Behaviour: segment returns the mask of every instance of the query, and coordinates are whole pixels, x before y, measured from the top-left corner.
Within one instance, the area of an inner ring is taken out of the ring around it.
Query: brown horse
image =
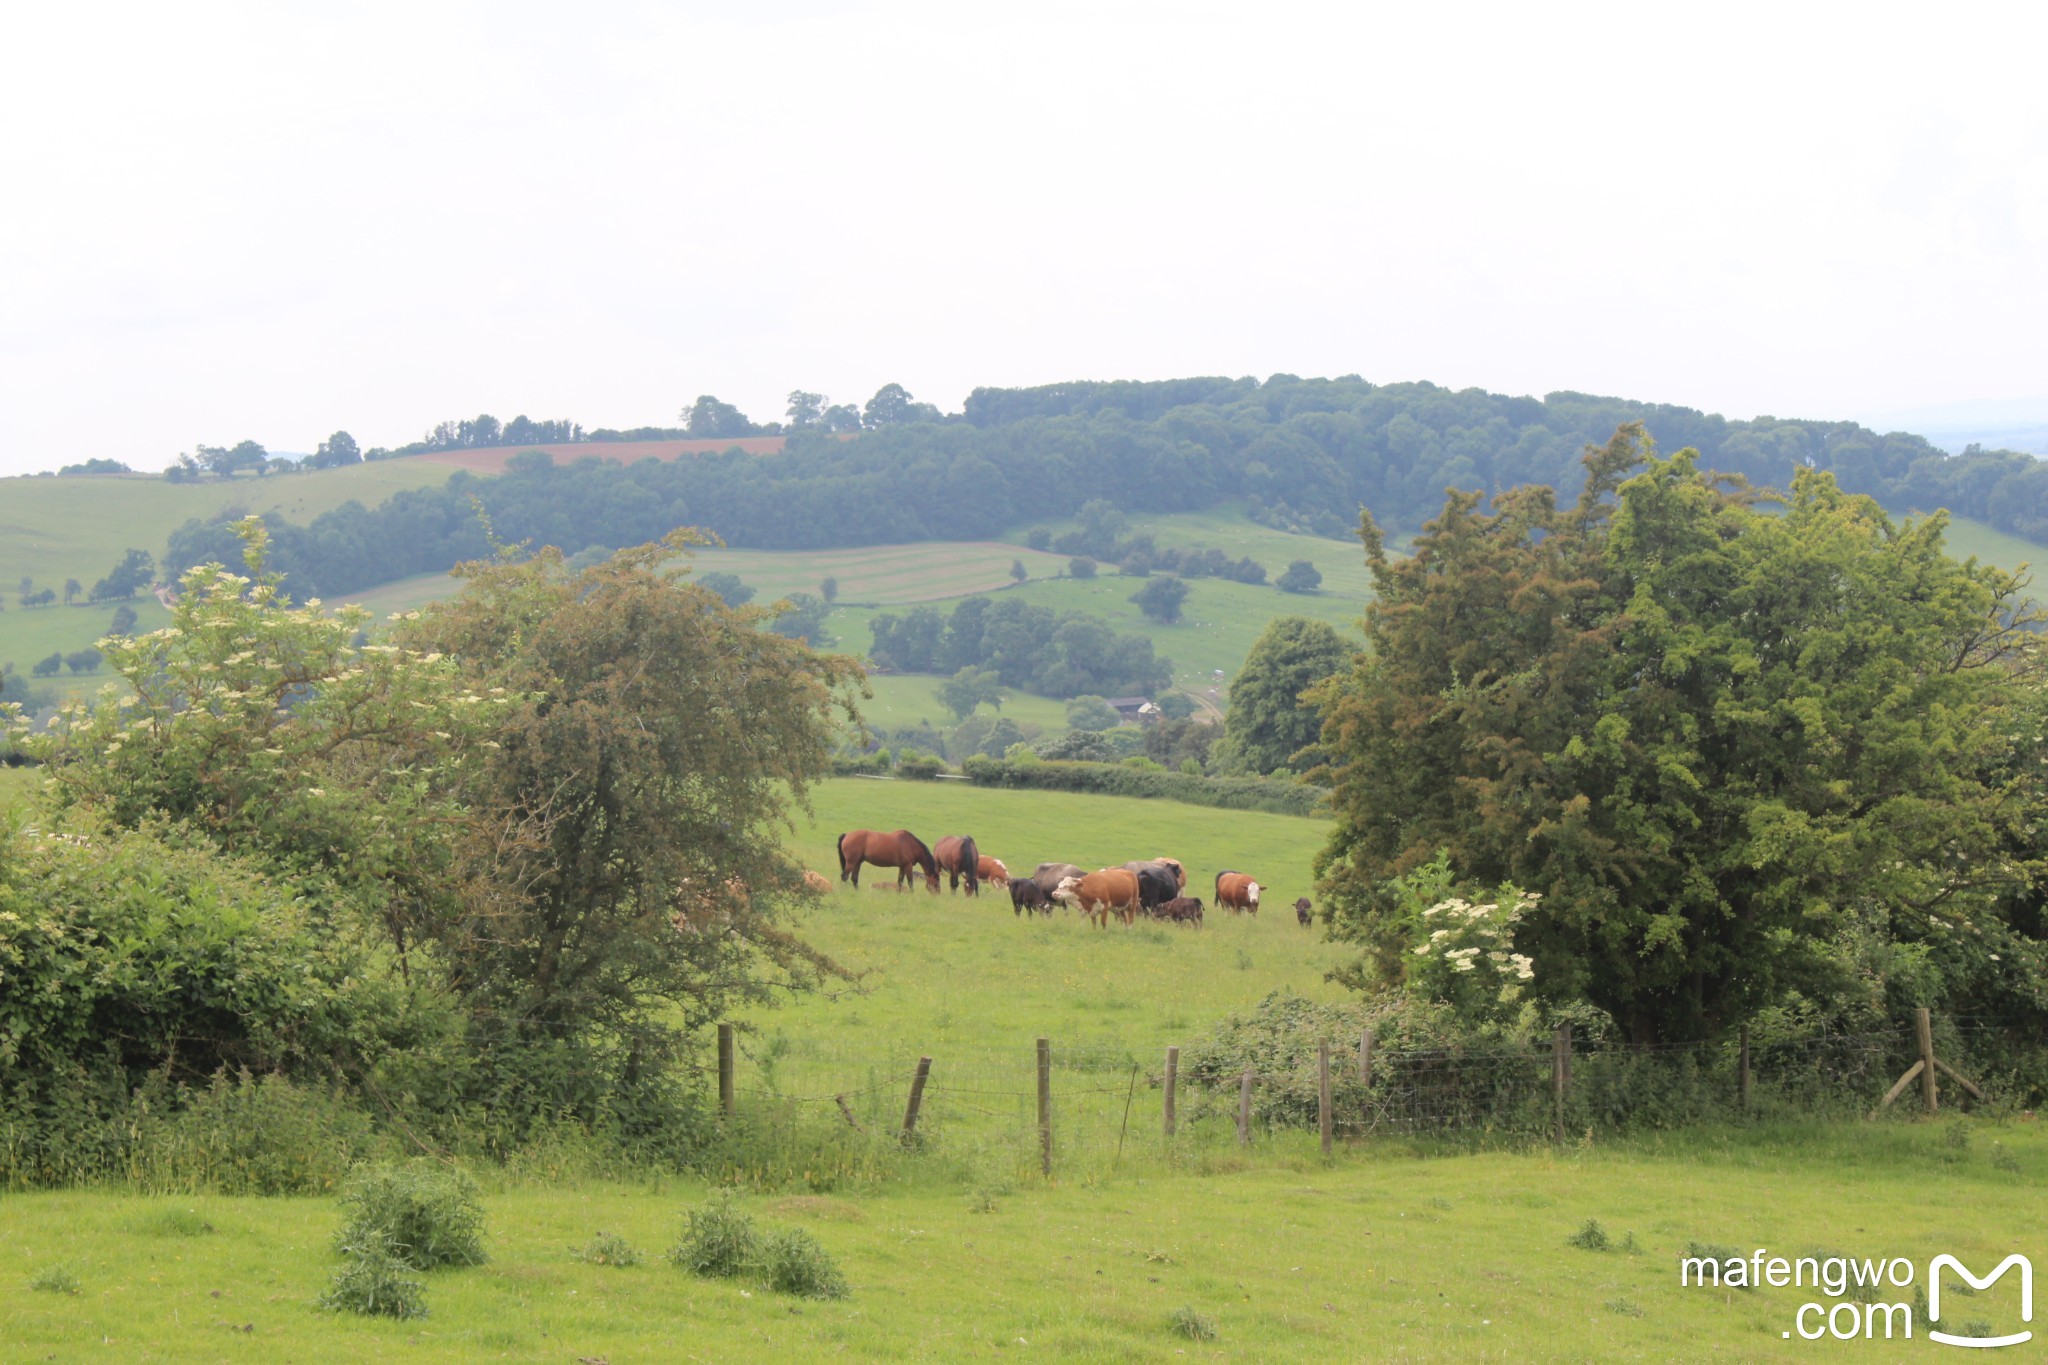
[[[910,831],[900,829],[889,833],[867,830],[850,831],[839,836],[838,845],[842,881],[849,881],[857,888],[860,868],[865,863],[898,869],[898,886],[909,883],[914,869],[922,869],[928,890],[935,893],[939,890],[938,866],[930,849]]]
[[[948,836],[940,838],[933,849],[938,868],[949,874],[949,890],[958,891],[962,876],[966,879],[968,896],[977,896],[981,877],[980,866],[983,860],[972,836]]]

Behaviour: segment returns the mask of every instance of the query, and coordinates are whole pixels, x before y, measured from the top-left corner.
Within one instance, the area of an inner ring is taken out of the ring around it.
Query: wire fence
[[[721,1108],[760,1136],[819,1125],[865,1141],[944,1152],[990,1168],[1081,1175],[1156,1149],[1163,1138],[1175,1152],[1268,1141],[1290,1132],[1321,1133],[1323,1142],[1422,1137],[1539,1140],[1746,1118],[1855,1116],[1875,1112],[1904,1092],[1920,1070],[1943,1072],[1942,1093],[1989,1103],[1984,1091],[1910,1031],[1781,1035],[1696,1044],[1639,1046],[1576,1040],[1564,1029],[1546,1045],[1421,1049],[1380,1049],[1369,1031],[1354,1039],[1321,1039],[1260,1057],[1255,1063],[1198,1048],[1146,1057],[1116,1044],[1066,1045],[1043,1039],[1004,1049],[839,1049],[816,1040],[723,1037]],[[2000,1020],[1945,1020],[1940,1036],[1964,1058],[1970,1035],[1997,1031]]]

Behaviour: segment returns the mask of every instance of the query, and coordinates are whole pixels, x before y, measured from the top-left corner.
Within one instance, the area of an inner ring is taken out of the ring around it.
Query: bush
[[[317,1302],[322,1309],[407,1320],[427,1317],[422,1283],[406,1274],[416,1267],[384,1247],[372,1245],[345,1249],[350,1262],[337,1272]]]
[[[729,1193],[687,1213],[685,1227],[676,1245],[668,1252],[668,1259],[681,1268],[699,1276],[732,1278],[748,1272],[760,1257],[761,1241],[750,1216],[736,1208]]]
[[[765,1280],[772,1289],[810,1299],[841,1299],[850,1295],[850,1287],[828,1252],[804,1229],[789,1229],[768,1239],[762,1251],[761,1262]]]
[[[1611,1242],[1603,1227],[1597,1220],[1588,1219],[1580,1230],[1566,1238],[1567,1245],[1581,1249],[1593,1251],[1606,1251],[1611,1249]]]
[[[914,780],[931,780],[947,770],[942,759],[913,750],[906,750],[899,753],[896,765],[896,772],[899,777]]]
[[[1095,560],[1086,556],[1076,556],[1070,559],[1068,566],[1069,576],[1075,579],[1093,579],[1097,573],[1097,564]]]
[[[1173,772],[1146,772],[1115,764],[1079,761],[1021,762],[972,757],[963,762],[963,771],[976,785],[1022,789],[1092,792],[1141,798],[1168,799],[1202,806],[1301,815],[1315,814],[1326,793],[1323,789],[1299,783],[1253,778],[1208,778]],[[1061,750],[1047,744],[1038,755],[1044,759]]]
[[[588,1264],[620,1268],[638,1265],[642,1259],[639,1253],[619,1235],[599,1232],[583,1247],[571,1251],[575,1258]]]
[[[427,1269],[442,1265],[477,1265],[488,1259],[483,1248],[484,1220],[477,1183],[465,1173],[421,1158],[401,1165],[380,1165],[363,1169],[352,1178],[341,1199],[348,1216],[335,1241],[343,1251],[381,1250],[401,1257],[414,1268]]]

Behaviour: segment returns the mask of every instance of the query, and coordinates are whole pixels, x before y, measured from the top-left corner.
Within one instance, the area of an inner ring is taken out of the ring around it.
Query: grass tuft
[[[1598,1220],[1588,1219],[1580,1230],[1566,1238],[1566,1244],[1580,1249],[1603,1252],[1612,1249],[1612,1244],[1608,1235]]]
[[[31,1290],[75,1296],[81,1292],[80,1280],[66,1265],[53,1264],[43,1268],[29,1282]]]
[[[384,1246],[375,1244],[345,1249],[350,1261],[335,1275],[317,1304],[328,1311],[410,1320],[427,1317],[422,1283],[408,1274],[417,1268]]]
[[[1219,1334],[1214,1319],[1188,1306],[1183,1306],[1174,1310],[1169,1323],[1170,1330],[1176,1335],[1189,1340],[1204,1341],[1215,1340]]]
[[[577,1260],[594,1265],[623,1268],[638,1265],[642,1259],[641,1254],[619,1235],[598,1232],[582,1247],[571,1250]]]

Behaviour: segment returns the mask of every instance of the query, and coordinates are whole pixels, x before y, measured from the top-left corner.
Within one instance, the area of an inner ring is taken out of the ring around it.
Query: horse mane
[[[939,872],[935,858],[930,847],[916,835],[905,829],[901,833],[911,841],[918,851],[919,866],[932,878],[937,879]]]

